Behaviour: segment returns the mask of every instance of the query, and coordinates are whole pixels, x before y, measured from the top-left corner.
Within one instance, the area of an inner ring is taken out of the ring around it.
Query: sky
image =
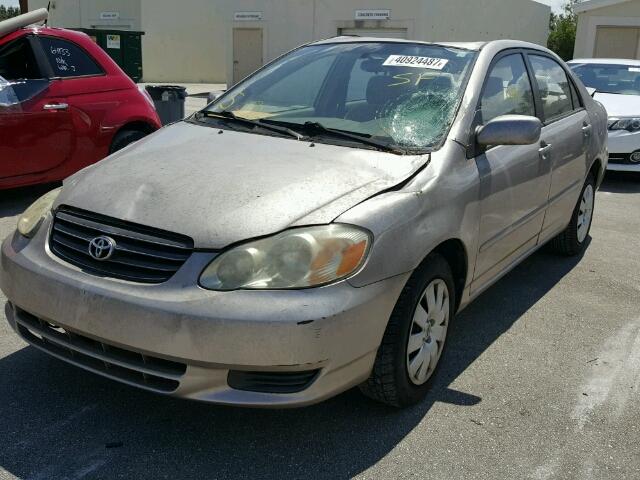
[[[549,5],[551,5],[555,11],[559,11],[561,7],[565,2],[567,0],[535,0]],[[0,4],[4,4],[6,6],[18,6],[19,2],[18,0],[0,0]],[[509,0],[504,0],[507,1]]]
[[[566,0],[537,0],[538,2],[546,4],[552,6],[553,10],[557,12],[561,10],[562,6],[565,4]]]

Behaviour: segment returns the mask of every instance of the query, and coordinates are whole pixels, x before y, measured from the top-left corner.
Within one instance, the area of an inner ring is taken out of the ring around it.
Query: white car
[[[595,90],[594,98],[604,105],[608,113],[609,147],[610,152],[608,170],[640,172],[640,61],[625,59],[577,59],[567,63],[588,88]]]

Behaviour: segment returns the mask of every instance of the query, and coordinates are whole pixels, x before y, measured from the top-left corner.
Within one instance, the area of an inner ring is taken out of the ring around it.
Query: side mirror
[[[476,131],[476,138],[478,145],[488,147],[488,146],[509,145],[530,145],[539,141],[541,136],[542,124],[538,118],[530,116],[516,115],[504,115],[493,119],[483,126],[478,127]]]
[[[226,90],[216,90],[218,91],[213,91],[208,93],[207,102],[210,103],[216,100],[226,92]]]
[[[597,90],[594,88],[590,87],[586,87],[587,92],[588,92],[591,97],[594,97],[595,93],[597,93]]]

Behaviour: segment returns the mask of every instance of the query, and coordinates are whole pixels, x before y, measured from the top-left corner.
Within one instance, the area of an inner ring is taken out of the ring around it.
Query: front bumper
[[[640,150],[640,132],[630,132],[622,130],[608,131],[608,148],[610,153],[609,157],[609,161],[607,169],[613,171],[617,171],[640,172],[640,163],[635,163],[630,161],[630,154]]]
[[[403,275],[361,288],[355,288],[345,281],[323,288],[289,291],[253,291],[213,292],[196,286],[197,277],[212,258],[211,253],[195,252],[171,280],[159,285],[138,284],[102,278],[83,272],[52,255],[47,247],[48,221],[30,242],[16,234],[4,241],[0,261],[0,286],[9,300],[7,315],[10,324],[29,343],[71,363],[122,382],[165,394],[223,404],[251,406],[302,406],[323,400],[360,383],[368,377],[388,319],[409,274]],[[306,389],[292,393],[270,393],[233,389],[227,380],[230,372],[317,372]],[[175,381],[175,388],[158,387],[144,379],[162,375]],[[52,325],[63,333],[59,335]]]

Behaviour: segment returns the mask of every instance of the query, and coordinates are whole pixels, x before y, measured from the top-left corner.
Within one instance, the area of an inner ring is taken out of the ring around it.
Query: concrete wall
[[[640,27],[640,0],[633,0],[606,7],[595,9],[579,14],[578,19],[578,27],[576,37],[576,42],[574,52],[574,58],[591,58],[594,54],[597,26],[611,26]]]
[[[463,41],[511,38],[547,44],[550,7],[528,0],[354,0],[79,0],[54,0],[56,8],[52,9],[51,24],[55,26],[78,27],[91,27],[101,11],[119,11],[121,24],[125,19],[132,24],[132,29],[144,30],[143,45],[144,80],[151,82],[185,82],[230,83],[233,69],[233,27],[263,28],[263,57],[266,62],[299,45],[315,40],[335,36],[340,28],[373,27],[406,28],[409,38],[428,41]],[[390,20],[369,22],[355,21],[355,9],[388,8],[391,12]],[[234,12],[262,12],[262,21],[234,21]],[[31,9],[46,6],[47,0],[29,0]]]

